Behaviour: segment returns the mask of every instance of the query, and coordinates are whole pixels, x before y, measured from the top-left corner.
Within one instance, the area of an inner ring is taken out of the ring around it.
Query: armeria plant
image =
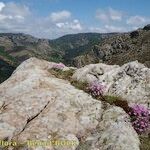
[[[66,66],[62,63],[57,63],[59,64],[54,64],[52,68],[57,69],[63,70],[62,69]]]
[[[93,97],[99,97],[100,95],[103,99],[103,94],[105,90],[106,86],[102,84],[102,83],[98,81],[95,81],[90,84],[89,85],[88,90],[90,91],[91,95],[95,96]]]
[[[142,105],[141,105],[135,104],[137,105],[132,106],[130,109],[129,113],[131,120],[132,125],[137,132],[138,133],[140,134],[145,132],[150,126],[149,127],[150,123],[150,110]]]

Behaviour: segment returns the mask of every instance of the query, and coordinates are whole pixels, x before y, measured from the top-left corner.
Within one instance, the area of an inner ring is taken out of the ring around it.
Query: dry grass
[[[53,69],[49,69],[49,72],[56,77],[62,79],[70,81],[72,77],[72,76],[74,73],[74,69],[66,70],[68,71],[63,71],[59,69],[51,68]]]
[[[140,140],[141,144],[140,146],[140,150],[150,150],[150,134],[148,137],[140,136]]]

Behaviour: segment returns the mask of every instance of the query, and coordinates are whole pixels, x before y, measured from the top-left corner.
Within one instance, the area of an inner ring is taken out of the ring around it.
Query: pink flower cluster
[[[92,82],[89,86],[88,89],[91,93],[93,96],[102,96],[106,87],[106,86],[102,84],[102,83],[98,81],[96,81]]]
[[[62,69],[66,66],[62,63],[57,63],[59,64],[54,64],[52,68],[58,69]]]
[[[142,105],[135,105],[133,106],[132,106],[129,112],[130,118],[131,118],[131,122],[134,128],[137,132],[138,133],[140,134],[144,132],[149,128],[150,122],[150,113],[149,109],[145,107]]]

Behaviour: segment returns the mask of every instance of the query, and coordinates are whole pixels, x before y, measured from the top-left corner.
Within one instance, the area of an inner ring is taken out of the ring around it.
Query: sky
[[[32,35],[39,38],[43,38],[54,39],[67,34],[81,33],[90,32],[107,33],[112,32],[126,32],[134,30],[143,26],[150,23],[150,0],[0,0],[0,33],[24,33]]]

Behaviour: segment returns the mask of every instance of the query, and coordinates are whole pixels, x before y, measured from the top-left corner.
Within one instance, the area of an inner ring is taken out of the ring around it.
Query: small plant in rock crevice
[[[102,97],[105,90],[106,86],[101,83],[102,82],[95,81],[91,83],[91,85],[90,83],[88,88],[89,90],[89,91],[91,94],[92,95],[95,97],[97,97],[101,96]]]
[[[137,132],[137,133],[141,134],[147,131],[147,130],[150,126],[150,110],[147,108],[145,106],[136,104],[137,105],[135,105],[131,107],[130,106],[130,110],[129,113],[128,113],[131,119],[130,118],[132,125]]]
[[[95,98],[99,100],[104,101],[110,104],[110,105],[114,105],[122,108],[122,110],[123,108],[125,112],[128,113],[130,109],[126,100],[123,100],[122,98],[115,96],[105,96],[104,93],[106,89],[106,85],[105,85],[98,81],[95,81],[90,84],[89,85],[87,89],[88,89],[88,93],[89,93]]]
[[[51,67],[54,69],[60,69],[60,70],[64,68],[66,66],[62,63],[57,63],[59,64],[55,64]]]
[[[91,95],[94,97],[103,101],[105,101],[112,105],[114,105],[123,108],[125,112],[129,114],[132,125],[138,134],[144,133],[150,126],[150,110],[142,105],[135,105],[131,107],[129,107],[127,101],[120,99],[122,98],[111,96],[103,96],[103,94],[105,90],[106,86],[101,83],[97,81],[94,81],[94,82],[90,84],[88,88]]]

